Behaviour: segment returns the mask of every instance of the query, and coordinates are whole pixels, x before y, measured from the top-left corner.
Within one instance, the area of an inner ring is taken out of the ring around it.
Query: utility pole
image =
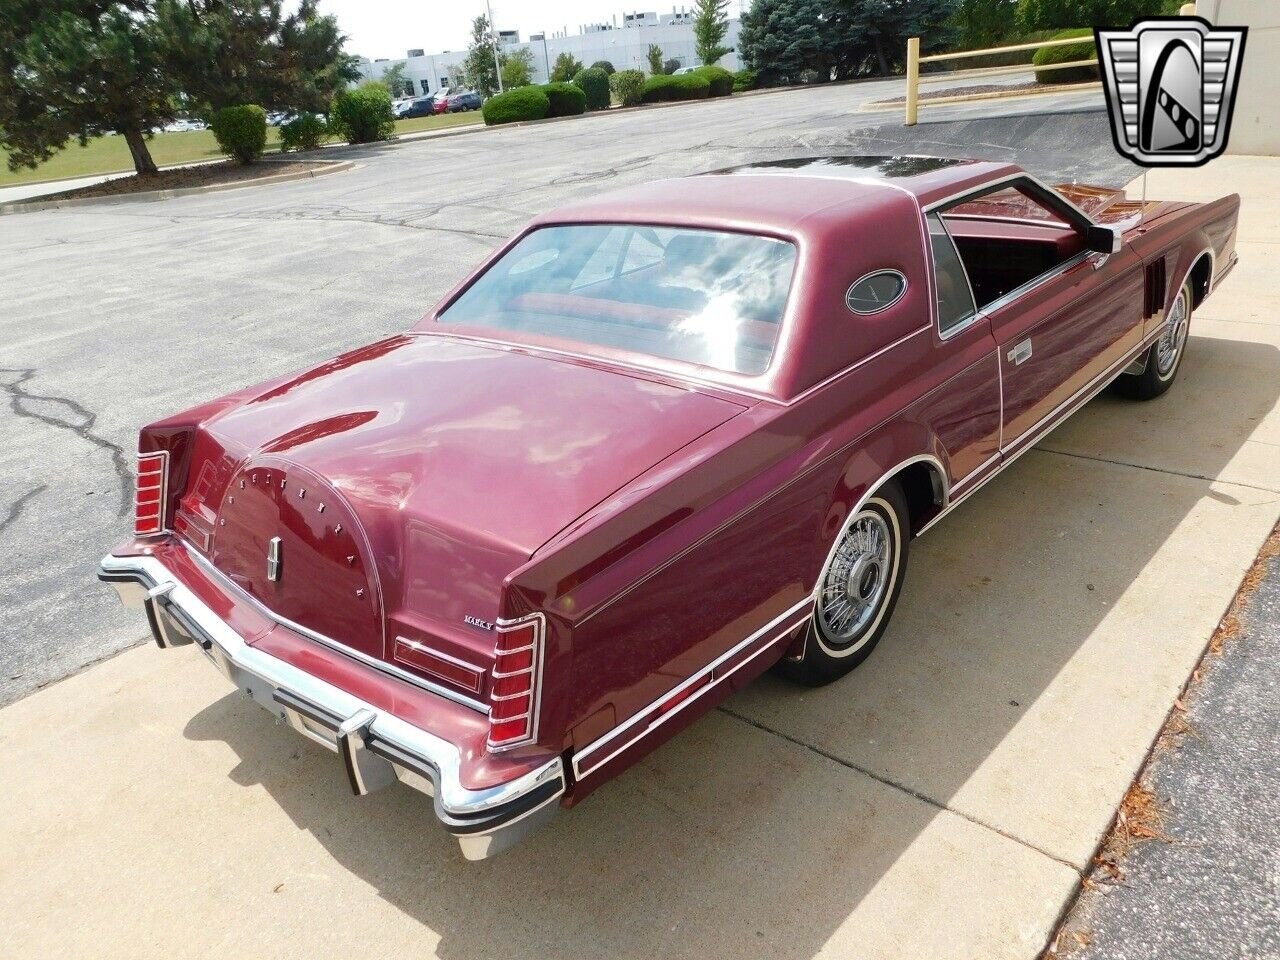
[[[503,87],[497,37],[490,0],[486,0],[486,9],[489,23],[491,42],[493,46],[495,70],[499,94],[503,92]]]

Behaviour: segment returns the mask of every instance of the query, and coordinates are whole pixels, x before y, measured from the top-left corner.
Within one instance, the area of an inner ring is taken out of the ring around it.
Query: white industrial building
[[[546,83],[558,55],[566,51],[587,66],[606,59],[618,70],[637,69],[648,72],[648,48],[651,43],[661,47],[664,60],[676,60],[683,66],[701,65],[696,55],[691,10],[674,7],[672,13],[639,12],[615,14],[609,21],[579,25],[577,33],[570,35],[568,29],[534,34],[527,40],[521,40],[518,31],[498,30],[498,42],[503,50],[526,47],[533,54],[533,83]],[[433,93],[450,85],[450,73],[466,59],[467,50],[428,53],[421,49],[409,49],[406,59],[360,60],[359,67],[365,79],[377,79],[397,63],[405,64],[404,77],[412,82],[414,95]],[[717,64],[736,72],[742,65],[736,51],[741,22],[735,18],[729,20],[728,31],[721,44],[731,50]]]

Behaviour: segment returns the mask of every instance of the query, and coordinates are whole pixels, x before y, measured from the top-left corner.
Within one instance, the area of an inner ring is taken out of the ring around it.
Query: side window
[[[938,214],[929,214],[928,219],[930,240],[935,270],[935,279],[940,333],[944,336],[971,318],[976,310],[968,279],[953,242]]]

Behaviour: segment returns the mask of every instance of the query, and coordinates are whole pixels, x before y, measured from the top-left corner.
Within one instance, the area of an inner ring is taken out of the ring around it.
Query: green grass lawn
[[[9,170],[6,163],[0,163],[0,187],[51,180],[133,171],[133,164],[126,142],[122,136],[107,136],[93,140],[83,148],[74,142],[34,170],[22,169],[16,172]],[[159,133],[149,141],[149,149],[156,163],[161,166],[221,158],[212,132],[206,131]],[[482,119],[479,111],[397,121],[395,133],[399,134],[478,123]],[[277,150],[279,141],[277,128],[268,128],[268,153]],[[0,150],[0,158],[8,156]]]

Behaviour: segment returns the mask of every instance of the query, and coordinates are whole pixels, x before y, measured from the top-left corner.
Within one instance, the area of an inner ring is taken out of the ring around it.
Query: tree
[[[997,44],[1010,34],[1015,24],[1017,9],[1017,0],[961,0],[953,18],[953,25],[958,34],[958,45],[965,50],[989,47]]]
[[[472,29],[472,36],[467,55],[460,68],[463,85],[475,90],[487,98],[497,92],[498,84],[496,45],[486,16],[480,15],[473,20]]]
[[[198,112],[211,113],[223,107],[254,103],[273,111],[324,112],[332,96],[360,77],[353,58],[343,53],[344,39],[333,16],[320,16],[316,0],[300,0],[296,12],[284,17],[281,0],[154,0],[157,26],[163,37],[165,67]]]
[[[657,44],[649,44],[647,50],[647,59],[651,75],[661,75],[663,72],[663,52],[661,47]]]
[[[1018,19],[1025,28],[1035,30],[1044,29],[1117,26],[1126,27],[1136,18],[1165,12],[1166,0],[1019,0]]]
[[[748,66],[757,72],[759,85],[767,86],[796,81],[806,72],[813,71],[821,75],[830,72],[831,48],[829,24],[825,9],[825,0],[755,0],[750,9],[743,14],[738,50]]]
[[[409,86],[408,94],[413,94],[411,82],[405,75],[407,61],[399,61],[383,72],[380,80],[388,89],[393,98],[400,97],[405,91],[406,86]]]
[[[551,82],[571,82],[574,76],[583,69],[583,64],[567,51],[559,54],[554,62],[549,80]]]
[[[884,76],[904,67],[906,40],[913,35],[923,38],[925,49],[933,49],[949,45],[955,40],[949,26],[960,0],[830,0],[827,4],[834,37],[834,57],[841,65],[840,74],[846,75],[850,63],[860,56],[867,60],[865,53],[869,44],[869,65],[876,72]]]
[[[693,30],[695,38],[695,53],[705,65],[714,64],[730,50],[721,45],[728,30],[728,19],[726,13],[729,0],[695,0],[693,14]]]
[[[531,84],[534,59],[532,51],[527,47],[521,47],[511,53],[501,58],[501,75],[504,89],[514,89]]]
[[[0,146],[9,152],[8,168],[35,167],[76,138],[83,146],[90,138],[116,130],[125,138],[138,174],[154,173],[157,169],[144,140],[148,131],[175,119],[178,87],[164,68],[164,49],[151,2],[95,2],[91,0],[0,0]]]

